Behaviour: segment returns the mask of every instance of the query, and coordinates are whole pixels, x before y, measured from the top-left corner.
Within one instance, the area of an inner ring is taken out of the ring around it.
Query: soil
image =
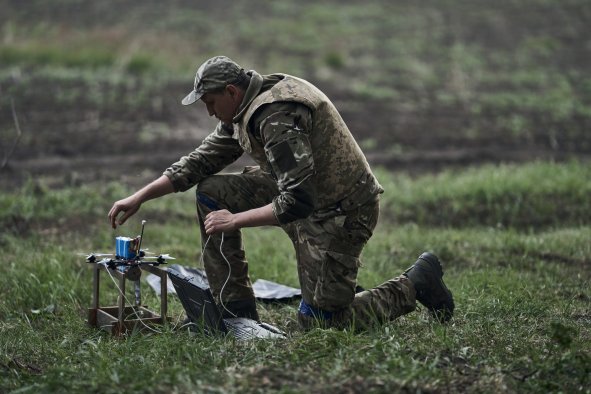
[[[4,105],[0,111],[0,165],[5,164],[0,171],[0,186],[6,190],[18,186],[30,178],[43,180],[51,186],[119,180],[135,187],[157,176],[180,157],[194,149],[216,124],[199,104],[187,108],[179,104],[187,89],[186,84],[170,83],[150,92],[150,98],[139,105],[125,106],[133,92],[117,92],[121,97],[111,103],[98,105],[82,98],[68,104],[32,93],[25,87],[14,103],[22,135],[12,154],[7,156],[18,135],[11,108]],[[476,117],[460,106],[442,107],[434,104],[420,109],[397,108],[395,103],[365,100],[337,90],[330,86],[320,86],[333,100],[373,166],[382,166],[394,171],[407,171],[413,174],[439,171],[446,168],[501,162],[521,162],[540,159],[561,161],[574,157],[589,159],[589,137],[585,138],[588,120],[571,119],[561,126],[574,128],[575,133],[552,135],[545,132],[551,126],[539,118],[537,132],[520,138],[497,128],[491,120],[504,114],[486,114]],[[35,83],[43,91],[55,92],[60,87],[58,82],[42,80]],[[0,90],[18,91],[19,80],[0,85]],[[249,158],[244,157],[227,169],[231,171],[252,163]],[[480,130],[475,136],[468,133],[474,126]],[[85,86],[69,86],[84,92]]]
[[[588,78],[590,36],[586,21],[591,12],[585,1],[563,3],[511,2],[490,6],[431,3],[415,7],[403,2],[395,6],[383,1],[385,13],[405,12],[412,21],[407,25],[385,19],[368,31],[367,47],[345,46],[336,64],[346,68],[340,77],[327,78],[316,62],[303,62],[302,75],[318,86],[333,100],[372,165],[415,174],[488,163],[589,158],[591,151],[591,112],[587,111],[591,84]],[[137,186],[162,172],[165,168],[198,145],[216,124],[199,104],[186,108],[179,103],[192,85],[192,78],[160,81],[160,75],[125,75],[121,78],[93,69],[90,62],[83,68],[50,73],[31,62],[17,67],[3,66],[0,85],[0,188],[16,187],[30,177],[43,179],[53,185],[120,180]],[[27,46],[20,36],[29,37],[43,47],[41,32],[47,31],[50,48],[62,48],[51,40],[77,38],[97,42],[121,40],[123,49],[145,45],[138,37],[163,36],[157,44],[201,51],[209,44],[194,49],[191,37],[205,37],[224,47],[235,38],[231,34],[219,43],[216,30],[211,32],[190,17],[208,15],[208,20],[228,21],[232,28],[233,13],[244,10],[230,1],[203,4],[181,1],[172,6],[155,1],[98,2],[83,6],[77,2],[58,2],[50,7],[40,4],[23,7],[20,1],[2,1],[3,43]],[[435,64],[433,75],[424,82],[411,80],[389,58],[388,40],[394,33],[412,40],[403,48],[419,60]],[[355,93],[342,79],[350,74],[374,87],[390,84],[398,99],[377,99],[375,92]],[[349,57],[390,60],[380,71],[392,77],[375,85],[375,75],[364,75],[363,63]],[[248,7],[260,9],[259,18],[280,18],[282,13],[264,2],[255,2]],[[249,59],[257,50],[267,51],[267,41],[249,43],[240,58]],[[13,153],[8,155],[17,135],[10,103],[12,99],[23,134]],[[469,85],[472,67],[484,73]],[[304,57],[319,56],[312,47],[299,54]],[[105,46],[122,57],[120,46]],[[500,93],[487,101],[481,100],[488,93]],[[505,78],[481,78],[499,72]],[[279,52],[284,43],[270,40]],[[244,158],[230,170],[250,162]],[[454,56],[467,57],[463,62],[452,61]],[[311,21],[310,31],[322,31]],[[277,71],[264,68],[261,60],[261,72]],[[476,58],[476,66],[469,63],[471,56]],[[351,29],[345,32],[353,35],[359,30]],[[187,58],[177,53],[177,61]],[[533,100],[545,95],[549,100]]]

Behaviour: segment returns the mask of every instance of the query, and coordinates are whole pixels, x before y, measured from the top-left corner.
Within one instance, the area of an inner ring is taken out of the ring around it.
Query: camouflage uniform
[[[295,247],[303,301],[300,308],[299,321],[306,328],[318,319],[323,325],[340,327],[352,324],[366,326],[376,321],[390,320],[415,309],[415,291],[411,282],[404,276],[392,279],[376,288],[355,294],[357,272],[360,265],[359,257],[377,222],[379,211],[379,195],[383,190],[372,173],[363,154],[334,106],[324,94],[308,82],[285,74],[275,74],[263,77],[252,70],[250,84],[232,125],[219,124],[214,132],[204,140],[201,146],[165,171],[177,191],[184,191],[197,184],[197,204],[203,243],[207,241],[203,221],[211,210],[226,209],[234,213],[272,204],[273,211],[280,225],[289,236]],[[254,300],[240,230],[211,236],[204,252],[205,267],[214,295],[227,305]],[[245,151],[260,165],[249,169],[240,174],[214,175],[239,157]],[[228,261],[218,252],[223,238],[223,252]],[[232,271],[228,275],[228,263]]]

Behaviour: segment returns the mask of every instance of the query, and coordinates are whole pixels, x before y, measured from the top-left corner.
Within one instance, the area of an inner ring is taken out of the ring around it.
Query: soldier
[[[229,316],[258,318],[240,228],[277,224],[288,234],[296,250],[298,275],[302,292],[298,321],[304,329],[319,323],[325,327],[366,327],[376,322],[388,321],[416,309],[416,299],[423,304],[441,321],[447,321],[453,315],[454,305],[452,295],[443,282],[440,262],[433,254],[425,253],[403,274],[367,291],[355,294],[359,257],[377,222],[379,210],[379,195],[384,191],[373,174],[362,152],[332,102],[318,89],[307,81],[285,74],[261,75],[252,70],[247,72],[228,57],[218,56],[205,61],[197,70],[193,89],[181,102],[187,106],[201,100],[210,115],[219,119],[218,125],[197,149],[170,166],[162,176],[130,196],[114,203],[108,215],[112,226],[123,223],[138,210],[143,202],[173,192],[185,191],[197,184],[197,209],[204,250],[204,264],[213,295]],[[241,156],[245,151],[260,166],[248,167],[239,174],[217,174]],[[223,255],[219,250],[223,242]]]

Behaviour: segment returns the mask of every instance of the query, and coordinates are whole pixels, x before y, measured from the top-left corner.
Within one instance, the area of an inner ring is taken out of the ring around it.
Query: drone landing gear
[[[167,272],[151,265],[141,265],[135,268],[147,271],[160,277],[161,281],[160,304],[160,315],[140,305],[139,292],[139,279],[138,272],[134,270],[129,270],[126,272],[122,272],[117,269],[113,270],[102,264],[95,264],[93,279],[93,299],[91,308],[89,308],[88,323],[93,326],[103,329],[115,336],[120,336],[129,331],[136,330],[147,330],[152,326],[165,324],[172,319],[167,316]],[[120,290],[117,306],[99,306],[100,270],[110,270],[109,273],[119,280],[118,286]],[[136,288],[136,306],[125,306],[125,290],[126,280],[131,280],[135,282]]]

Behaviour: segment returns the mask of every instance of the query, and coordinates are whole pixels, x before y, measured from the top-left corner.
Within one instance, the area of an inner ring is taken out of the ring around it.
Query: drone
[[[116,245],[115,253],[101,253],[79,254],[86,256],[86,262],[92,264],[94,272],[93,279],[93,300],[89,312],[88,323],[94,326],[105,329],[115,335],[120,335],[125,332],[135,328],[138,323],[145,328],[150,328],[149,325],[162,324],[170,319],[167,315],[167,301],[166,290],[167,280],[167,271],[156,267],[175,258],[167,254],[156,255],[141,249],[142,242],[146,221],[142,219],[141,234],[133,238],[121,236],[115,237]],[[140,284],[143,270],[160,277],[161,281],[160,306],[160,316],[142,304]],[[99,307],[99,293],[100,283],[99,276],[101,269],[106,271],[119,291],[117,306]],[[135,301],[133,305],[126,296],[126,279],[133,282]],[[115,277],[119,279],[118,284]]]
[[[142,250],[141,247],[146,220],[142,220],[141,234],[134,238],[119,236],[115,238],[116,242],[116,253],[100,253],[80,254],[86,256],[86,262],[93,264],[101,264],[111,269],[126,272],[131,269],[138,268],[143,265],[158,266],[162,264],[167,264],[167,260],[172,260],[176,259],[168,254],[155,255],[146,250]]]

